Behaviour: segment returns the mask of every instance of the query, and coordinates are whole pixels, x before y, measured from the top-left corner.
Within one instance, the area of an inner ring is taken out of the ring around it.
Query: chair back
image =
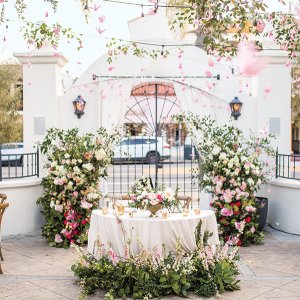
[[[0,234],[1,232],[1,226],[3,217],[5,210],[9,205],[9,203],[0,203]]]
[[[6,198],[7,200],[7,195],[2,193],[0,193],[0,204],[5,202]]]
[[[191,204],[192,200],[191,196],[179,195],[177,197],[179,201],[183,201],[184,202],[183,207],[184,208],[189,208],[190,204]]]

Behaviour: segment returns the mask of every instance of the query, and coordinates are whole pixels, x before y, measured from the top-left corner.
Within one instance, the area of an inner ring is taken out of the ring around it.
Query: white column
[[[44,138],[46,129],[57,126],[58,122],[58,112],[59,108],[58,103],[58,97],[62,94],[63,86],[62,88],[61,68],[69,61],[61,54],[56,53],[51,49],[46,47],[44,48],[24,53],[15,53],[14,56],[18,58],[23,65],[23,133],[24,149],[26,153],[32,151],[35,143],[40,141]]]
[[[279,153],[286,154],[290,154],[291,148],[291,84],[292,80],[291,75],[291,67],[285,65],[288,61],[288,57],[286,52],[279,50],[265,50],[260,53],[260,56],[264,57],[268,64],[255,80],[255,90],[257,108],[256,112],[257,118],[257,129],[263,129],[266,127],[272,130],[279,131],[275,133],[277,139],[274,144],[278,146]],[[272,90],[266,97],[265,93],[265,88],[269,86]]]

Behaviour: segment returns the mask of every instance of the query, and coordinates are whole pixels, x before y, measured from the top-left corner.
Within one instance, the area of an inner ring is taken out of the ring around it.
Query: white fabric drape
[[[141,245],[151,251],[156,245],[160,250],[164,244],[168,251],[176,252],[177,239],[179,239],[183,247],[187,251],[193,251],[196,247],[196,243],[194,233],[197,225],[201,219],[202,223],[201,229],[202,234],[206,231],[213,233],[212,237],[209,239],[209,243],[218,245],[219,241],[217,224],[215,215],[213,211],[203,210],[199,216],[191,212],[189,216],[185,217],[180,214],[170,214],[168,219],[162,219],[160,215],[158,218],[149,218],[149,211],[135,213],[132,218],[127,215],[121,216],[121,224],[113,214],[103,215],[100,210],[93,210],[91,220],[88,238],[88,252],[96,254],[97,249],[95,249],[96,241],[100,239],[102,243],[107,246],[110,242],[114,251],[120,256],[124,256],[125,245],[128,240],[131,239],[130,247],[134,255],[139,253],[141,249]]]
[[[101,125],[106,128],[111,133],[114,129],[122,124],[130,96],[133,84],[133,80],[129,79],[120,79],[118,80],[112,80],[99,83],[99,89],[101,105]]]

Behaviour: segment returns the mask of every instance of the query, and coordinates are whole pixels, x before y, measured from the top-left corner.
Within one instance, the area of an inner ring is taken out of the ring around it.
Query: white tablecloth
[[[214,212],[209,210],[201,210],[201,214],[196,216],[194,212],[190,212],[189,216],[184,217],[181,213],[169,214],[167,219],[162,219],[161,215],[156,218],[149,218],[149,211],[142,211],[135,213],[131,218],[127,213],[119,218],[123,223],[118,223],[115,215],[111,212],[104,216],[100,210],[93,210],[91,220],[88,238],[88,251],[95,254],[96,248],[96,240],[100,240],[102,244],[107,246],[110,242],[113,250],[120,256],[124,256],[125,242],[131,239],[131,254],[136,254],[140,252],[141,244],[147,249],[152,250],[156,245],[160,250],[164,244],[167,251],[176,251],[176,240],[179,239],[182,244],[184,249],[191,251],[195,249],[196,245],[194,231],[201,218],[202,222],[202,233],[207,230],[213,234],[208,243],[218,244],[219,240],[216,220]]]

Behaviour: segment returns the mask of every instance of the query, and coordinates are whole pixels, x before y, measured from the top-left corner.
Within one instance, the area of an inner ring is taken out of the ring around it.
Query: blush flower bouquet
[[[193,134],[198,141],[198,149],[201,155],[201,159],[199,168],[201,172],[200,183],[201,188],[212,195],[211,207],[215,210],[216,215],[219,226],[219,233],[221,238],[226,242],[239,246],[254,243],[258,244],[262,242],[263,233],[257,230],[258,226],[258,218],[257,211],[258,205],[255,199],[255,195],[261,186],[274,171],[274,166],[270,163],[271,159],[275,154],[275,150],[272,148],[271,143],[273,136],[264,131],[261,136],[250,133],[247,137],[236,126],[228,125],[219,126],[214,120],[209,117],[201,118],[193,114],[181,115],[181,121],[188,123],[193,130]]]
[[[99,178],[107,176],[107,168],[111,163],[113,152],[113,147],[119,138],[120,134],[108,134],[106,130],[102,128],[98,130],[97,134],[89,134],[79,135],[78,129],[62,130],[53,128],[48,130],[45,138],[41,145],[41,151],[46,157],[48,161],[46,165],[46,174],[42,181],[44,192],[42,197],[38,199],[37,203],[41,206],[42,212],[45,218],[45,223],[42,229],[42,235],[47,239],[50,246],[61,247],[65,248],[72,244],[84,244],[87,240],[87,233],[89,226],[92,209],[96,208],[101,194],[98,188]]]
[[[142,209],[146,209],[151,210],[152,216],[155,215],[154,211],[164,208],[171,210],[179,207],[179,201],[177,196],[178,190],[174,191],[170,188],[166,188],[166,187],[162,185],[155,188],[153,186],[150,178],[143,178],[135,182],[131,189],[129,193],[131,199],[130,206],[135,208]]]

